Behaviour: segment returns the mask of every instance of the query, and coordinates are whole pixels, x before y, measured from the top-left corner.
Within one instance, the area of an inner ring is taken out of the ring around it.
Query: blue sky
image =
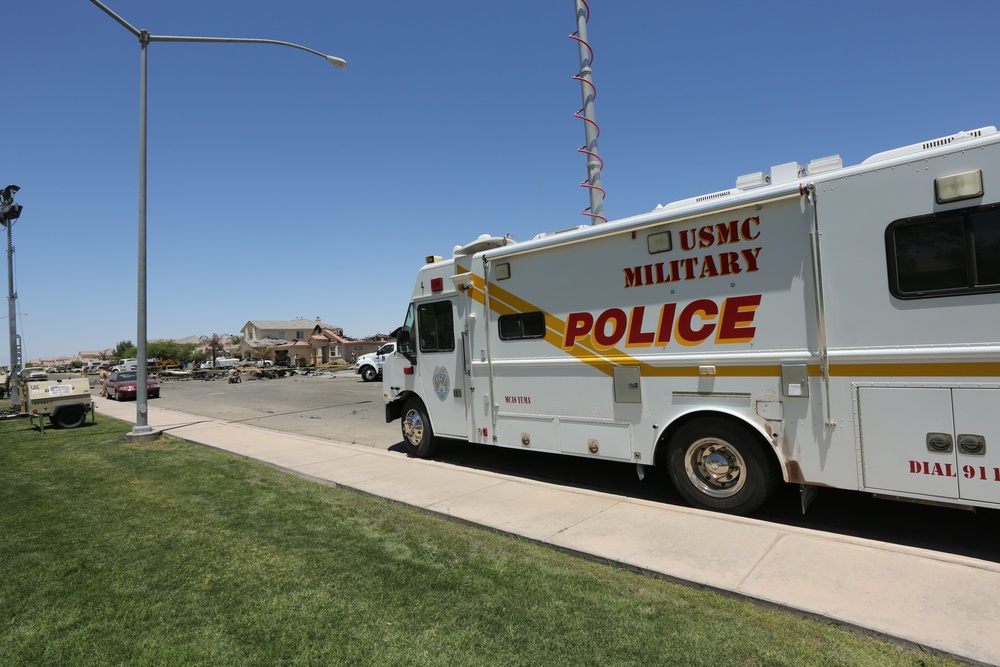
[[[538,233],[586,223],[585,159],[575,150],[584,143],[579,84],[571,79],[579,67],[572,0],[509,0],[505,2],[330,0],[107,0],[106,4],[135,27],[155,34],[266,38],[295,42],[349,61],[343,72],[301,51],[276,46],[154,43],[149,47],[148,242],[148,332],[151,339],[238,332],[248,319],[320,318],[357,338],[394,329],[403,317],[415,272],[427,254],[444,254],[484,233],[527,239]],[[876,152],[1000,122],[1000,86],[995,85],[1000,4],[994,1],[689,2],[592,0],[589,24],[608,218],[632,216],[662,203],[732,187],[738,175],[835,154],[854,165]],[[0,185],[17,184],[24,213],[13,229],[20,329],[27,358],[66,355],[135,340],[139,41],[88,0],[4,0],[0,63],[4,63]],[[0,320],[0,364],[8,363],[6,320]]]

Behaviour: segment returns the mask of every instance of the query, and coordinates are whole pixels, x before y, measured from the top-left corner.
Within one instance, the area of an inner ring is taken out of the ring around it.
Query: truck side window
[[[993,205],[894,221],[886,230],[886,245],[891,293],[898,298],[907,299],[1000,291],[1000,266],[995,259],[1000,251],[1000,205]]]
[[[408,308],[403,325],[397,333],[397,346],[400,352],[411,364],[415,364],[417,359],[413,345],[415,329],[415,306],[411,303]]]
[[[534,311],[534,312],[521,313],[499,316],[498,321],[499,338],[503,340],[535,339],[545,337],[545,321],[543,312]]]
[[[419,304],[417,311],[417,326],[419,338],[420,352],[449,352],[455,349],[454,323],[452,305],[449,301],[442,301],[433,303]]]

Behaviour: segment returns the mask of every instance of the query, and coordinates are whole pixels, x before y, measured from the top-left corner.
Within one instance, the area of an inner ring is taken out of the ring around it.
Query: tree
[[[259,360],[263,361],[268,359],[274,351],[275,347],[274,345],[266,344],[261,344],[253,349],[254,354]]]
[[[135,345],[129,340],[123,340],[118,342],[114,349],[113,358],[116,360],[135,357],[137,352]]]
[[[220,336],[214,332],[211,336],[201,336],[200,341],[204,347],[206,344],[210,349],[213,368],[218,355],[217,352],[222,348],[222,344]]]
[[[194,350],[197,346],[193,344],[183,344],[170,340],[152,342],[148,344],[148,358],[161,360],[159,361],[172,360],[179,364],[183,364],[191,360],[191,356]]]

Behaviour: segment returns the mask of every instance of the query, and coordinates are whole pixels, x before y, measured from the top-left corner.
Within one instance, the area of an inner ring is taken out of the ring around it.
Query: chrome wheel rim
[[[406,415],[403,424],[403,435],[412,446],[419,446],[422,441],[424,433],[424,426],[421,414],[416,410],[410,410]]]
[[[713,498],[728,498],[738,493],[744,486],[746,479],[746,464],[738,450],[726,442],[715,438],[703,438],[692,443],[688,449],[684,460],[685,472],[690,482],[701,492]]]

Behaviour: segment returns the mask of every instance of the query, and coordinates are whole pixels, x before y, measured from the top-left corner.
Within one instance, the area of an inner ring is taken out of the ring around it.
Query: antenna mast
[[[587,156],[588,179],[579,185],[589,189],[590,197],[590,206],[581,212],[591,218],[591,224],[606,222],[603,203],[605,192],[601,184],[601,172],[603,161],[598,154],[597,141],[600,133],[600,129],[595,119],[594,102],[596,95],[596,88],[592,81],[592,66],[594,54],[587,40],[586,26],[589,19],[589,7],[585,0],[574,0],[577,26],[577,31],[568,37],[578,42],[580,62],[580,72],[572,78],[581,82],[583,108],[574,115],[584,121],[586,145],[577,150]]]

